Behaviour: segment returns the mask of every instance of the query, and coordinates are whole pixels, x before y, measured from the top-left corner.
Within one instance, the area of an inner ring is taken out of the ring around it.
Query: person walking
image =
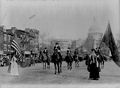
[[[88,67],[88,70],[90,74],[89,75],[89,79],[98,80],[100,78],[99,71],[100,73],[99,65],[99,61],[95,52],[95,49],[90,50],[93,52],[90,54],[90,55]]]
[[[16,61],[17,61],[16,55],[15,51],[12,56],[11,63],[11,65],[10,74],[14,76],[19,76],[18,65]]]

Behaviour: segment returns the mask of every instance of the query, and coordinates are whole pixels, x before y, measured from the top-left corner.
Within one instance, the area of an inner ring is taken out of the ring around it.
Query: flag
[[[19,57],[20,60],[22,57],[20,46],[19,46],[17,38],[16,37],[12,40],[11,45],[11,47],[15,50]]]
[[[116,43],[115,45],[115,41],[111,30],[110,24],[109,22],[105,33],[102,39],[100,46],[101,47],[103,41],[109,49],[110,49],[113,61],[119,66],[120,66],[120,61],[118,49]]]

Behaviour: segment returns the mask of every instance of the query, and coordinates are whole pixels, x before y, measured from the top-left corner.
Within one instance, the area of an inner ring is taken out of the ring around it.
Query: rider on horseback
[[[54,52],[57,52],[58,53],[60,57],[62,57],[60,52],[61,50],[60,45],[59,47],[59,43],[56,43],[54,47]]]
[[[78,49],[76,48],[74,52],[74,55],[78,55],[79,53]]]
[[[48,51],[46,47],[45,47],[43,51],[44,55],[45,53],[47,57],[48,55]]]
[[[69,46],[67,50],[67,55],[71,55],[71,50]]]

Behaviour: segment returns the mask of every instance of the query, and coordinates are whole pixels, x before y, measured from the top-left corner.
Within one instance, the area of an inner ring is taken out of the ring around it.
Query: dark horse
[[[54,51],[53,55],[52,56],[52,62],[54,63],[55,71],[55,75],[57,70],[58,70],[58,74],[62,72],[62,58],[58,52],[56,51],[58,50]]]
[[[73,58],[71,54],[69,52],[65,58],[66,63],[67,61],[67,66],[68,70],[71,70],[72,68]]]
[[[42,56],[43,68],[44,69],[49,68],[50,70],[50,60],[49,56],[43,53]]]

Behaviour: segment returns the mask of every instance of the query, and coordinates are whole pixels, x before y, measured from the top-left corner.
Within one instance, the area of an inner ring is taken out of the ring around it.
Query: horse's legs
[[[54,63],[55,71],[55,75],[56,73],[56,68],[57,70],[56,66],[56,63]]]
[[[43,63],[43,70],[44,68],[44,61]]]
[[[46,61],[45,63],[45,70],[46,68]]]
[[[72,68],[72,62],[70,62],[70,71]]]
[[[62,60],[60,63],[60,72],[62,72]]]
[[[60,72],[60,63],[58,61],[57,65],[58,69],[58,75]]]
[[[58,62],[57,65],[58,69],[58,73],[61,73],[62,71],[62,62]]]
[[[104,68],[104,61],[101,62],[102,68]]]
[[[43,69],[46,69],[46,62],[43,62]]]
[[[77,63],[77,67],[79,67],[79,61],[75,62]]]
[[[77,62],[75,60],[75,67],[77,67]]]
[[[71,63],[70,61],[69,64],[69,70],[71,69],[71,65],[70,67]]]
[[[50,62],[47,62],[47,68],[50,69]]]
[[[69,62],[67,62],[67,69],[69,69]]]

